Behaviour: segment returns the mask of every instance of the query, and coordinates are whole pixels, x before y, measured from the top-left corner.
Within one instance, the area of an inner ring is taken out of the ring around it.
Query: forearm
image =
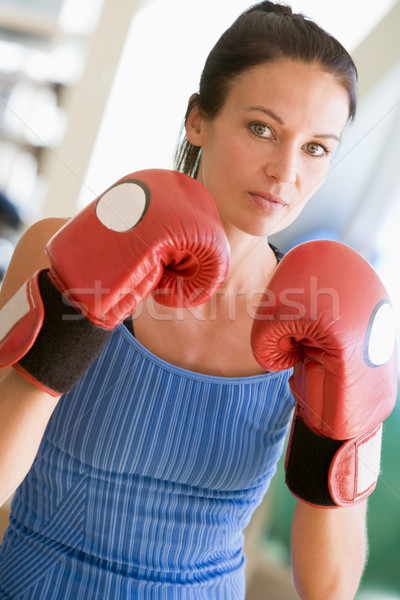
[[[35,457],[47,423],[57,403],[58,399],[41,390],[28,382],[11,368],[8,373],[0,380],[0,505],[2,505],[15,490],[26,475]]]
[[[292,560],[294,581],[298,594],[302,600],[319,600],[324,597],[333,600],[353,600],[357,591],[365,563],[367,551],[366,516],[366,502],[350,507],[334,509],[320,509],[298,501],[295,510],[292,528]]]

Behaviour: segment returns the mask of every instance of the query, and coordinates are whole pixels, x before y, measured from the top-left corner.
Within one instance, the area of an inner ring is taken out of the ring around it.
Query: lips
[[[252,202],[257,208],[266,213],[271,214],[275,214],[279,212],[284,209],[288,204],[279,197],[271,194],[267,194],[259,192],[249,192],[249,196]]]

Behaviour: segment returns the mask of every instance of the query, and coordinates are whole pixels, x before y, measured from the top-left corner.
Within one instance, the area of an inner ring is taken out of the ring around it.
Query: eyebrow
[[[257,105],[255,106],[251,106],[247,108],[247,111],[259,111],[265,114],[277,122],[281,125],[284,125],[284,120],[271,110],[267,108],[262,106]],[[327,133],[323,134],[315,134],[313,137],[321,139],[331,139],[340,143],[341,138],[334,134]]]
[[[269,109],[266,108],[262,106],[251,106],[247,108],[247,111],[258,111],[262,112],[268,116],[272,118],[279,123],[279,124],[284,125],[284,123],[282,119],[275,113]]]

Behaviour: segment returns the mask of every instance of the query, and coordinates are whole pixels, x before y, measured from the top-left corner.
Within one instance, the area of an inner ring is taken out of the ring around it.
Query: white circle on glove
[[[142,219],[148,207],[150,193],[147,187],[142,182],[130,181],[124,181],[107,190],[99,199],[96,206],[96,214],[101,223],[109,229],[118,232],[125,232],[135,227]]]
[[[367,333],[366,359],[370,366],[379,366],[385,364],[392,356],[395,346],[395,331],[393,310],[389,302],[385,301],[378,304],[375,308],[371,317]]]

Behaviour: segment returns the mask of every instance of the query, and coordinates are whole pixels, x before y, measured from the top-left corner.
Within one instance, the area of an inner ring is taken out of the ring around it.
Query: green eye
[[[327,154],[328,153],[326,149],[322,145],[315,142],[311,142],[306,145],[306,149],[309,154],[313,156],[322,156]]]
[[[266,125],[262,123],[251,123],[250,126],[251,131],[257,136],[260,137],[271,137],[272,133],[270,128]]]

